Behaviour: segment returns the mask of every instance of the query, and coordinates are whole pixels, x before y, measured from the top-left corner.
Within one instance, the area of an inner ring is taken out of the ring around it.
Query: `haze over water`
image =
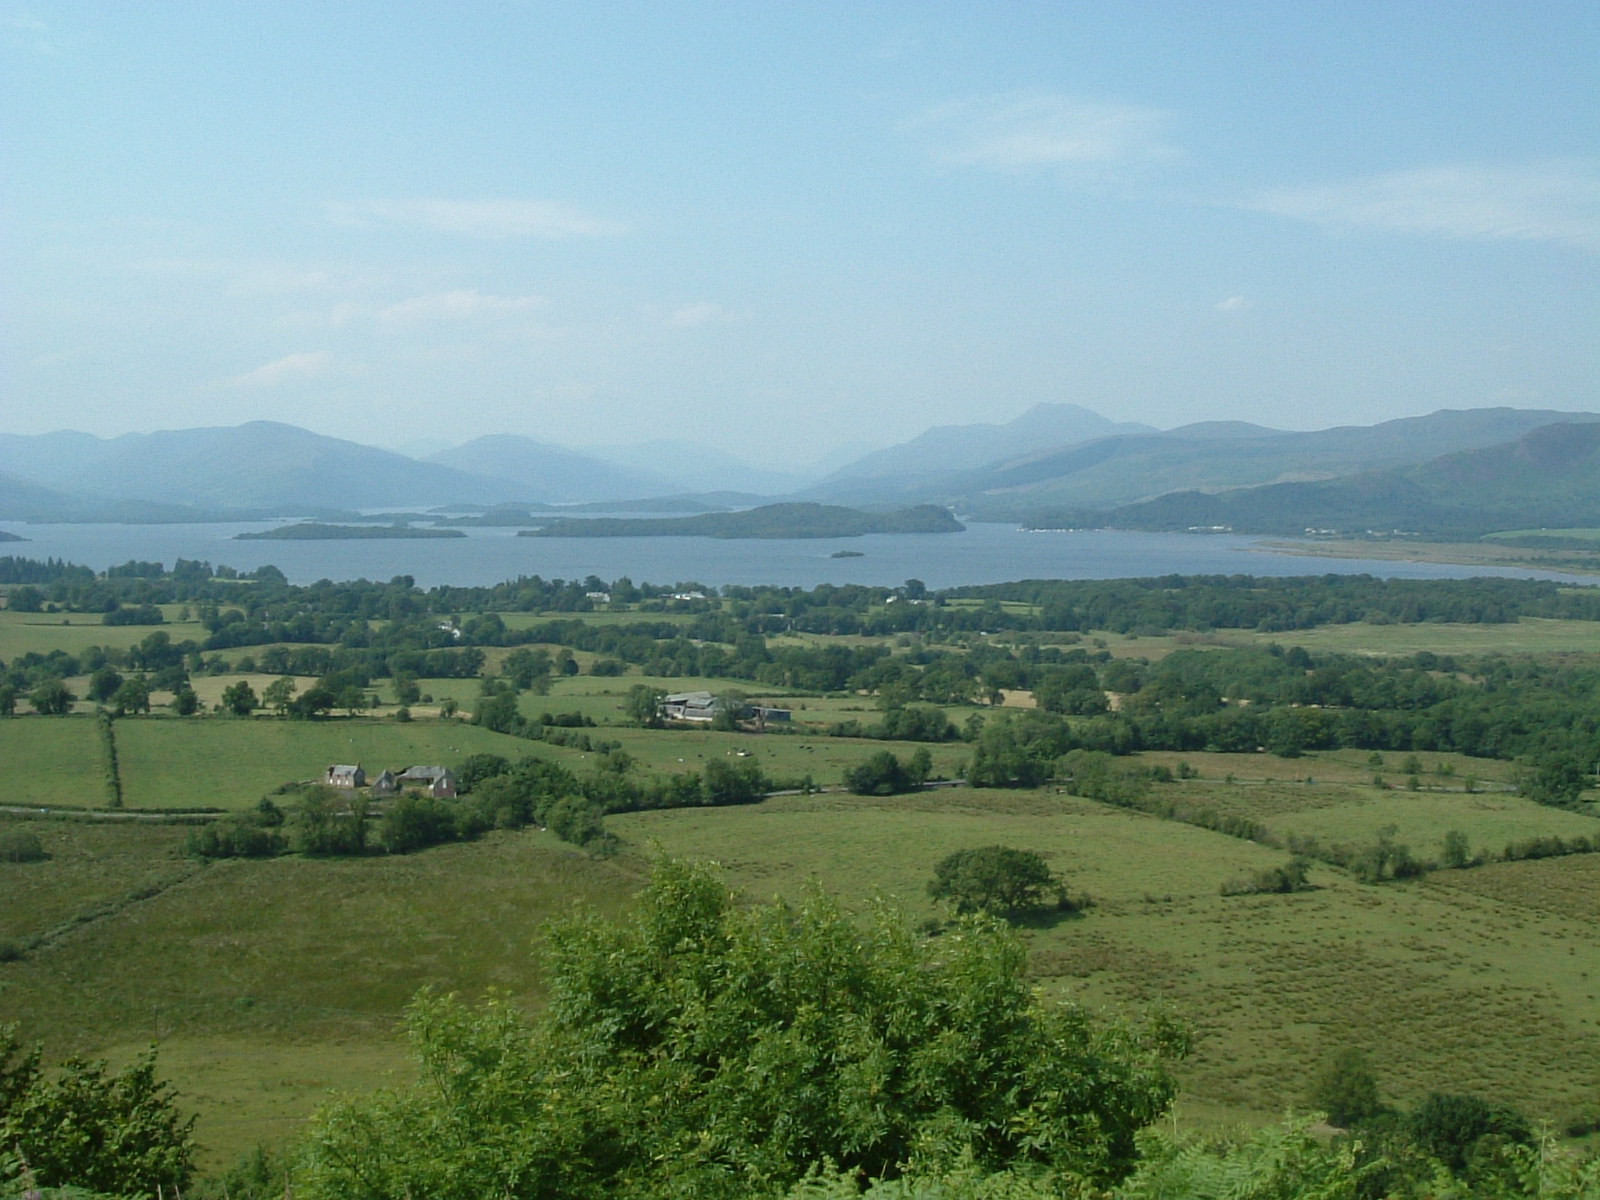
[[[1278,576],[1368,573],[1382,577],[1455,578],[1486,575],[1595,581],[1558,572],[1400,561],[1310,557],[1261,548],[1263,540],[1244,536],[1131,533],[1097,531],[1029,533],[1008,525],[974,524],[959,534],[883,535],[833,539],[727,540],[700,537],[518,538],[511,529],[468,529],[464,538],[419,540],[235,541],[235,533],[272,528],[272,523],[164,525],[12,524],[9,528],[29,541],[4,544],[0,552],[31,558],[57,557],[99,570],[135,559],[172,565],[179,556],[249,570],[271,563],[295,583],[362,578],[381,581],[408,574],[421,586],[486,586],[523,576],[612,581],[625,575],[637,583],[696,582],[708,586],[765,584],[810,588],[824,583],[892,586],[914,577],[934,588],[1038,578],[1094,579],[1206,574]],[[837,550],[858,551],[863,557],[831,558]]]

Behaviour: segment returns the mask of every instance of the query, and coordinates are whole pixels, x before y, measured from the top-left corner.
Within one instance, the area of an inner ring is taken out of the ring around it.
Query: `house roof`
[[[418,781],[422,780],[431,781],[453,776],[452,772],[442,766],[410,766],[396,778],[409,781]]]

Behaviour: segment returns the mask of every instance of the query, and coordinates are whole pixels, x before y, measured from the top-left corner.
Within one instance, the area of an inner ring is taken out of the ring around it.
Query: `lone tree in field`
[[[1049,901],[1063,908],[1069,907],[1063,881],[1051,871],[1041,856],[1034,852],[995,845],[953,852],[938,863],[927,890],[934,899],[951,904],[958,913],[983,912],[1001,915],[1042,907]]]
[[[1308,1097],[1312,1105],[1325,1113],[1330,1124],[1343,1128],[1349,1128],[1386,1112],[1379,1096],[1377,1079],[1365,1055],[1358,1047],[1346,1046],[1333,1053],[1318,1069],[1309,1082]]]

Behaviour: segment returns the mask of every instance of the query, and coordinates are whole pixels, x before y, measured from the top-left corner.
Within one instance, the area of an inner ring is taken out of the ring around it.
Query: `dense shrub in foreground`
[[[746,907],[706,869],[669,861],[658,865],[631,924],[620,927],[580,916],[550,932],[550,1012],[535,1026],[504,1002],[478,1009],[426,994],[412,1006],[409,1032],[423,1071],[412,1088],[339,1103],[318,1115],[302,1154],[296,1197],[428,1196],[436,1200],[693,1196],[711,1199],[780,1194],[823,1162],[879,1180],[917,1171],[1028,1169],[1042,1180],[1111,1182],[1134,1167],[1137,1132],[1164,1113],[1174,1089],[1164,1061],[1184,1046],[1179,1032],[1158,1022],[1142,1029],[1096,1021],[1074,1006],[1045,1004],[1026,983],[1022,945],[998,924],[975,918],[934,941],[915,936],[898,913],[882,907],[858,923],[816,891],[801,904]]]

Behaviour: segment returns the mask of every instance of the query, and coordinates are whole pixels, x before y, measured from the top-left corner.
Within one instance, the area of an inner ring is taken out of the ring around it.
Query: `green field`
[[[477,996],[501,988],[532,1009],[544,1002],[537,944],[542,923],[580,903],[614,914],[628,907],[656,852],[714,860],[753,899],[796,895],[814,879],[855,908],[891,896],[915,926],[936,933],[941,917],[925,893],[935,862],[955,850],[997,843],[1038,851],[1091,906],[1076,914],[1038,914],[1022,924],[1038,986],[1115,1013],[1167,1006],[1193,1024],[1197,1050],[1182,1069],[1181,1119],[1205,1126],[1272,1121],[1303,1102],[1302,1080],[1334,1046],[1365,1048],[1391,1101],[1410,1104],[1430,1091],[1475,1092],[1559,1122],[1592,1103],[1600,1073],[1600,853],[1441,871],[1403,883],[1367,885],[1318,862],[1303,894],[1222,896],[1223,884],[1285,863],[1286,851],[1069,795],[1059,787],[1009,791],[952,788],[882,799],[831,793],[779,796],[748,807],[616,813],[604,819],[622,850],[597,859],[532,828],[393,857],[200,861],[182,854],[188,827],[152,817],[159,808],[245,809],[285,782],[320,778],[330,763],[455,765],[473,752],[550,757],[582,775],[602,764],[600,752],[501,735],[469,724],[480,679],[424,679],[411,722],[396,721],[392,683],[376,681],[377,710],[356,718],[126,716],[113,724],[126,812],[96,822],[40,815],[39,808],[103,808],[107,796],[98,726],[89,715],[0,719],[0,761],[9,764],[0,829],[37,833],[49,858],[0,868],[0,1021],[16,1020],[54,1056],[80,1051],[125,1061],[154,1038],[162,1069],[198,1113],[207,1164],[229,1164],[258,1143],[283,1145],[331,1089],[370,1090],[406,1064],[395,1026],[409,998],[426,986]],[[1538,805],[1514,793],[1517,764],[1455,755],[1345,750],[1299,756],[1157,752],[1117,760],[1122,767],[1163,767],[1194,778],[1152,783],[1150,795],[1257,821],[1274,837],[1360,845],[1387,831],[1421,858],[1438,858],[1446,831],[1460,830],[1477,853],[1530,837],[1600,835],[1594,815]],[[712,760],[755,762],[771,780],[837,787],[845,771],[885,748],[905,758],[922,746],[824,736],[835,722],[880,720],[878,700],[858,693],[795,694],[741,680],[644,676],[560,675],[517,702],[524,717],[576,712],[594,724],[559,736],[621,746],[635,771],[697,772]],[[1365,654],[1595,654],[1600,647],[1594,622],[1528,620],[1506,625],[1352,625],[1281,634],[1072,635],[1087,650],[1155,660],[1177,649],[1269,644]],[[793,710],[790,729],[765,733],[639,728],[626,718],[626,695],[639,683],[665,691],[737,691]],[[0,658],[94,645],[133,645],[153,630],[0,612]],[[207,712],[242,678],[260,695],[274,675],[195,676]],[[929,745],[935,776],[960,777],[972,747],[959,742]],[[769,644],[874,641],[798,634]],[[946,706],[957,728],[990,707]],[[658,620],[659,614],[603,613],[587,621]],[[883,644],[908,650],[921,639],[898,634]],[[199,626],[170,624],[172,637],[199,636]],[[549,618],[507,613],[514,629]],[[489,649],[490,672],[510,651]],[[452,699],[463,717],[438,717]]]
[[[166,632],[174,643],[190,639],[203,640],[208,632],[198,621],[177,621],[177,615],[182,606],[162,605],[167,621],[160,625],[103,625],[94,614],[52,613],[22,613],[0,608],[0,663],[28,653],[46,654],[55,648],[76,654],[91,646],[113,647],[123,649],[134,646],[156,631]]]
[[[0,964],[0,1020],[19,1021],[27,1037],[44,1039],[52,1055],[83,1051],[125,1061],[153,1040],[160,1046],[161,1068],[201,1117],[198,1133],[210,1165],[228,1165],[258,1143],[281,1145],[330,1090],[373,1086],[405,1060],[396,1025],[410,996],[425,985],[477,996],[493,986],[533,1004],[542,994],[534,947],[541,921],[579,901],[612,912],[630,896],[638,881],[625,867],[592,860],[544,833],[501,835],[412,856],[353,861],[285,859],[198,865],[178,857],[183,828],[36,823],[55,857],[44,863],[0,864],[0,890],[39,906],[36,917],[9,903],[0,929],[61,925],[72,913],[97,914],[66,928],[21,961]]]
[[[1177,634],[1167,638],[1147,638],[1134,643],[1154,658],[1149,648],[1158,642],[1166,642],[1171,649],[1211,646],[1267,645],[1300,646],[1312,652],[1336,652],[1369,655],[1408,655],[1427,650],[1436,654],[1536,654],[1566,652],[1600,653],[1600,631],[1593,622],[1524,617],[1521,621],[1487,625],[1446,623],[1375,625],[1360,623],[1321,626],[1314,629],[1255,634],[1235,631],[1213,634]]]
[[[182,719],[162,715],[119,719],[115,728],[125,807],[132,809],[212,807],[228,809],[246,808],[285,782],[319,780],[330,763],[359,763],[373,770],[417,764],[452,763],[480,750],[515,758],[544,750],[538,745],[455,721],[402,723],[378,719],[290,722],[275,717]],[[0,722],[0,761],[29,763],[29,770],[14,772],[5,790],[5,803],[34,807],[102,807],[106,799],[96,727],[89,717],[52,718],[28,717]]]
[[[630,843],[716,859],[755,896],[794,895],[807,877],[858,901],[876,891],[903,897],[914,917],[932,913],[923,889],[938,858],[954,849],[997,842],[1037,850],[1096,902],[1086,915],[1028,931],[1034,973],[1051,989],[1114,1008],[1165,1003],[1196,1023],[1198,1052],[1186,1067],[1183,1109],[1198,1118],[1273,1118],[1302,1101],[1297,1082],[1330,1047],[1356,1043],[1367,1050],[1394,1098],[1412,1100],[1429,1090],[1479,1091],[1548,1115],[1573,1112],[1589,1098],[1600,1064],[1600,1022],[1590,972],[1600,958],[1592,900],[1570,880],[1597,881],[1594,855],[1436,874],[1420,885],[1364,886],[1331,869],[1312,870],[1316,890],[1300,895],[1222,898],[1217,891],[1222,879],[1283,860],[1283,854],[1230,838],[1064,797],[966,791],[898,800],[795,798],[729,812],[675,811],[610,818]],[[1478,875],[1505,880],[1516,900],[1474,886]]]
[[[1166,1004],[1195,1023],[1198,1051],[1184,1069],[1183,1112],[1201,1123],[1272,1119],[1300,1100],[1296,1082],[1332,1044],[1367,1047],[1393,1100],[1411,1100],[1430,1090],[1482,1091],[1556,1119],[1580,1108],[1600,1067],[1600,1038],[1590,974],[1600,955],[1596,902],[1600,857],[1591,855],[1436,873],[1417,883],[1365,886],[1328,867],[1313,868],[1314,891],[1291,896],[1221,897],[1221,882],[1284,861],[1282,851],[1046,790],[952,790],[902,797],[793,796],[750,807],[617,814],[606,822],[625,842],[620,858],[596,861],[540,832],[508,833],[399,858],[196,863],[180,857],[183,826],[32,821],[53,857],[44,863],[0,865],[8,906],[0,938],[44,940],[19,962],[0,964],[0,1013],[62,1053],[76,1049],[124,1057],[158,1034],[165,1070],[201,1109],[209,1162],[228,1162],[258,1141],[281,1142],[328,1089],[369,1087],[404,1060],[393,1026],[408,997],[425,985],[476,995],[493,986],[537,1005],[541,978],[532,950],[540,923],[579,901],[613,910],[626,903],[655,851],[715,860],[755,899],[794,894],[811,878],[858,906],[877,893],[897,898],[913,922],[936,916],[924,890],[934,862],[954,849],[997,842],[1036,850],[1094,905],[1081,915],[1026,926],[1034,973],[1044,987],[1114,1011]],[[1296,824],[1366,837],[1385,818],[1430,854],[1429,824],[1466,830],[1473,840],[1593,828],[1594,820],[1531,805],[1507,794],[1375,792],[1352,785],[1222,778],[1240,764],[1193,756],[1202,779],[1172,785],[1260,815],[1275,831]],[[204,722],[223,732],[200,757],[240,762],[283,737],[335,738],[348,728],[416,734],[418,726],[333,721],[318,725],[260,720]],[[803,739],[617,729],[632,751],[724,753],[738,745],[804,744]],[[155,740],[198,729],[200,722],[119,722]],[[1264,756],[1238,756],[1265,770],[1284,765]],[[151,754],[183,760],[177,742]]]

